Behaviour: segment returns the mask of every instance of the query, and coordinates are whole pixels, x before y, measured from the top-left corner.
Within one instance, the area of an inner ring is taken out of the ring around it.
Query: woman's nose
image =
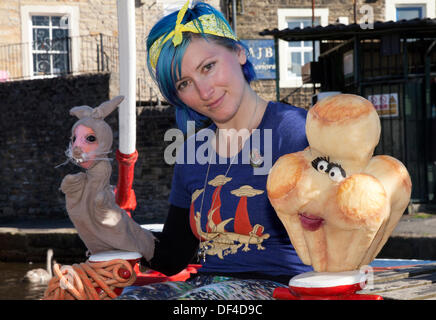
[[[210,82],[207,80],[202,80],[197,83],[197,89],[199,93],[199,95],[201,99],[206,101],[210,100],[213,96],[214,92],[214,89]]]

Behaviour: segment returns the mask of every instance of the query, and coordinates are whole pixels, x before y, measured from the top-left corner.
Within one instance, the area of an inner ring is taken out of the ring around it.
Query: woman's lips
[[[213,109],[219,106],[223,100],[225,95],[224,93],[222,96],[210,104],[206,106],[210,109]]]
[[[324,221],[325,220],[317,216],[312,215],[305,213],[299,213],[299,217],[301,224],[303,228],[309,231],[315,231],[320,228]]]

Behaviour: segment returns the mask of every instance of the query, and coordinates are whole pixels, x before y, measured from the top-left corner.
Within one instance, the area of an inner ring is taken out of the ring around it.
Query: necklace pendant
[[[253,149],[252,150],[250,156],[250,163],[252,167],[260,167],[262,164],[264,160],[263,156],[261,155],[259,150],[255,148]]]
[[[203,261],[201,262],[205,263],[206,261],[206,253],[207,249],[208,249],[206,245],[201,244],[201,248],[200,246],[198,253],[199,262]]]

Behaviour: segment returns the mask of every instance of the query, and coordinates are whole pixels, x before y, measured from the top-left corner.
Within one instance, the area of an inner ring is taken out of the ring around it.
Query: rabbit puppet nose
[[[90,128],[83,125],[78,125],[74,131],[74,141],[72,145],[72,156],[76,162],[80,164],[84,168],[88,168],[91,164],[94,157],[95,159],[95,152],[99,145],[94,131]]]
[[[81,160],[84,155],[84,153],[82,149],[78,146],[74,146],[72,150],[72,156],[74,159]]]

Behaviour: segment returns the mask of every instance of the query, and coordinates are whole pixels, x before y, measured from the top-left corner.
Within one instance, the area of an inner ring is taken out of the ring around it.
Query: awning
[[[384,22],[378,21],[373,23],[373,28],[363,29],[360,24],[352,24],[348,25],[340,24],[332,24],[325,26],[307,27],[302,29],[300,28],[278,30],[277,28],[270,30],[266,29],[258,34],[265,36],[273,36],[286,41],[317,40],[347,40],[356,36],[360,38],[370,38],[382,35],[397,33],[402,37],[415,38],[427,37],[436,38],[436,19],[425,18],[427,19],[400,20],[396,22],[390,21]]]

